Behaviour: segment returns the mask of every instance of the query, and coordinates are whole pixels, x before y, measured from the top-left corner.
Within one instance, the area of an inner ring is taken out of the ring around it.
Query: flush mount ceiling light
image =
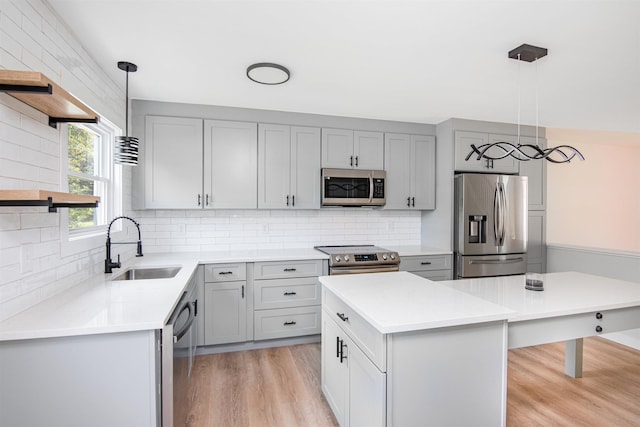
[[[566,163],[577,157],[581,160],[585,160],[582,154],[575,148],[571,146],[565,145],[544,149],[537,144],[538,138],[538,105],[537,101],[538,97],[537,93],[538,89],[536,83],[536,144],[520,144],[520,86],[518,89],[518,125],[517,145],[504,141],[499,141],[478,146],[471,144],[471,151],[464,160],[468,161],[474,154],[476,160],[486,159],[490,161],[502,159],[510,156],[517,160],[522,161],[545,159],[550,162],[555,163]],[[529,62],[533,62],[547,55],[548,49],[524,44],[508,52],[508,57],[520,61]],[[494,154],[487,154],[493,147],[499,150],[493,150]]]
[[[114,162],[118,164],[136,166],[138,163],[138,146],[139,142],[137,138],[128,136],[129,101],[128,98],[128,77],[130,72],[137,72],[137,65],[125,61],[121,61],[117,63],[118,68],[126,72],[126,85],[125,128],[125,136],[117,136],[115,140],[115,145]]]
[[[266,85],[278,85],[287,82],[290,77],[290,73],[288,69],[281,65],[273,63],[256,63],[248,67],[246,73],[248,78],[254,82]]]

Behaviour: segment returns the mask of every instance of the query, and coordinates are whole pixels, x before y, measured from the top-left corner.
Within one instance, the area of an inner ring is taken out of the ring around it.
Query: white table
[[[608,333],[640,328],[640,284],[573,272],[543,274],[544,291],[532,291],[524,289],[524,276],[496,277],[439,282],[466,293],[500,305],[513,311],[508,318],[508,345],[510,349],[553,342],[566,341],[565,374],[578,378],[582,376],[582,362],[583,338]]]

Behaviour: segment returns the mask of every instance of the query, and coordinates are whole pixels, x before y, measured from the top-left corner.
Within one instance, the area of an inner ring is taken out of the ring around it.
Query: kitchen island
[[[322,385],[324,394],[342,426],[370,425],[391,426],[416,425],[504,425],[506,417],[506,349],[557,341],[567,340],[567,374],[580,377],[582,337],[640,327],[640,285],[611,279],[577,273],[555,273],[542,275],[545,289],[541,292],[524,290],[524,276],[462,280],[436,283],[403,272],[372,275],[323,277],[323,312]],[[506,334],[501,339],[496,335],[500,329]]]

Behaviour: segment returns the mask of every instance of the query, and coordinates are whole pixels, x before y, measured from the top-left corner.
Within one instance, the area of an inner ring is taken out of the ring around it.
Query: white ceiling
[[[467,1],[405,1],[337,1],[91,0],[47,0],[113,80],[124,84],[124,73],[115,66],[120,59],[137,63],[139,71],[130,76],[130,98],[266,109],[428,123],[435,123],[453,117],[517,123],[518,117],[518,88],[521,93],[521,123],[536,124],[536,91],[540,126],[561,128],[640,132],[640,2],[631,0]],[[247,66],[256,62],[277,62],[291,69],[291,81],[279,86],[263,86],[250,81],[245,74]],[[507,52],[523,43],[549,48],[549,55],[531,64],[507,58]]]

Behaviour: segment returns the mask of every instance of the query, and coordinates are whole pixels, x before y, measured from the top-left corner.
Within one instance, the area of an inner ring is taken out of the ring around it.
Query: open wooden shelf
[[[29,71],[0,70],[0,91],[5,92],[14,97],[49,116],[49,125],[55,128],[59,122],[74,122],[97,123],[99,119],[98,114],[39,72]]]
[[[72,207],[81,208],[85,207],[96,208],[100,200],[100,196],[92,196],[41,190],[0,190],[0,206],[47,206],[50,212],[56,212],[58,207],[74,208]]]

